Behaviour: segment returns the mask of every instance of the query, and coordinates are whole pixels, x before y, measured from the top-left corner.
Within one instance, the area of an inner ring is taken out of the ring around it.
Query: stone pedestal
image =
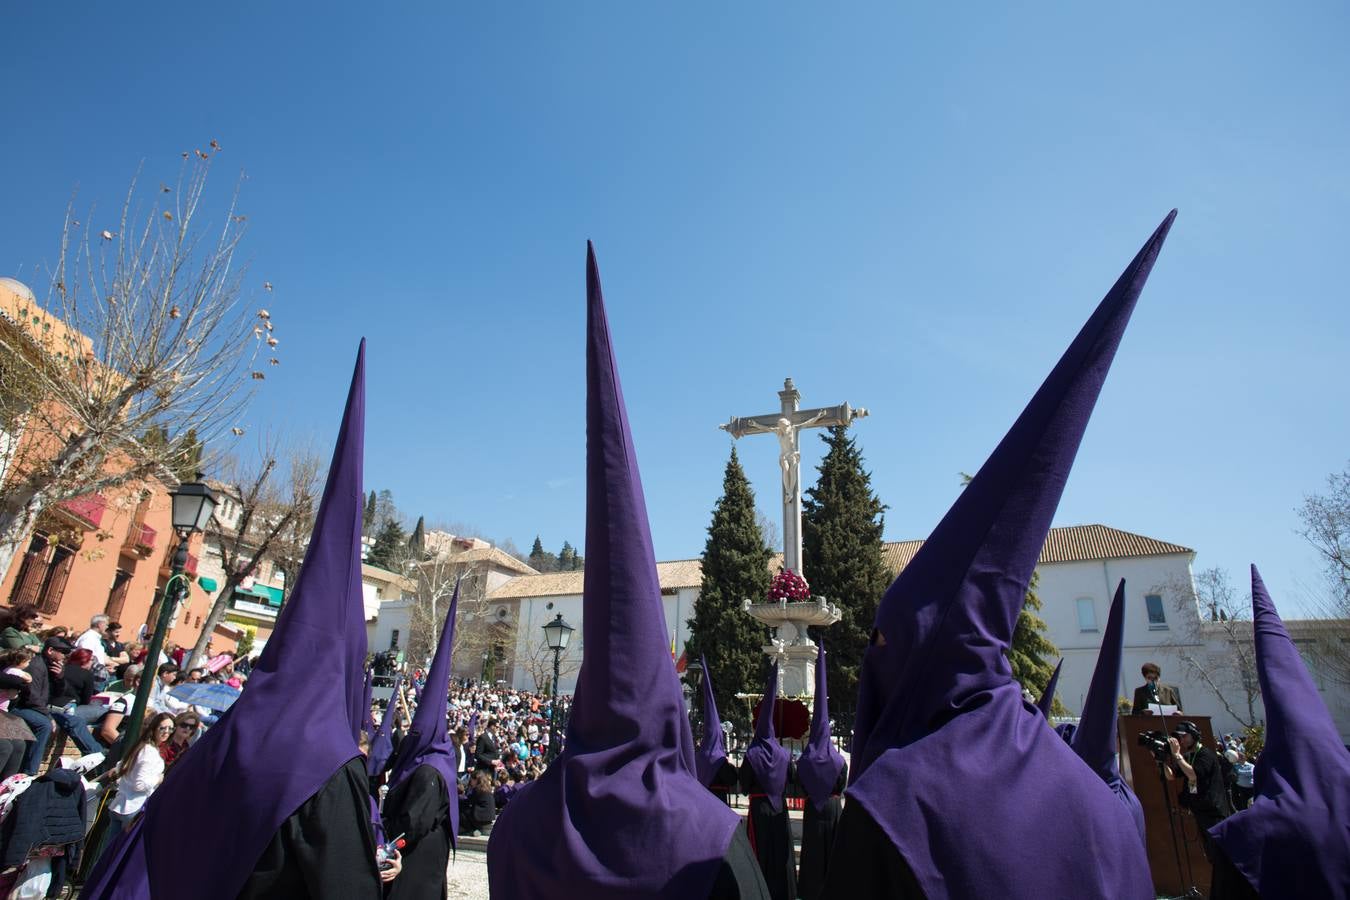
[[[813,697],[815,680],[815,666],[818,650],[807,630],[809,626],[828,626],[840,620],[841,613],[837,605],[829,603],[825,598],[814,598],[804,601],[757,602],[746,599],[743,605],[743,610],[757,620],[774,628],[774,638],[762,648],[767,655],[779,663],[779,696],[792,697]]]

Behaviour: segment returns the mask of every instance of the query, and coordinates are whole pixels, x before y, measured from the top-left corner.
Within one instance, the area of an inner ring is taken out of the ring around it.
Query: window
[[[398,628],[391,631],[390,645],[390,649],[398,649],[399,645],[400,632]]]
[[[1076,600],[1077,615],[1080,632],[1096,632],[1098,629],[1093,598],[1083,597]]]
[[[1150,630],[1159,630],[1168,628],[1162,599],[1160,595],[1150,594],[1145,596],[1145,601],[1149,625]]]
[[[132,577],[132,573],[122,569],[116,569],[113,582],[105,609],[105,614],[116,620],[120,619],[124,606],[127,594]]]
[[[1326,691],[1326,686],[1322,667],[1316,664],[1318,655],[1315,640],[1307,638],[1295,638],[1293,642],[1300,655],[1305,666],[1310,676],[1315,683],[1319,691]]]

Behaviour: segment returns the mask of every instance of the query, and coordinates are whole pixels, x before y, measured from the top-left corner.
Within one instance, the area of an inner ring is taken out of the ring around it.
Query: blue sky
[[[1295,506],[1350,457],[1344,386],[1350,322],[1344,275],[1350,202],[1350,15],[1343,4],[1126,4],[972,5],[753,3],[252,4],[5,5],[0,91],[10,131],[1,148],[0,274],[25,276],[54,253],[68,196],[112,208],[139,164],[148,180],[171,180],[182,152],[218,139],[217,190],[244,169],[251,290],[273,311],[285,354],[248,416],[252,430],[279,425],[329,445],[358,337],[369,337],[368,486],[391,489],[407,513],[466,523],[527,548],[537,532],[551,550],[584,537],[584,244],[596,242],[659,558],[699,554],[730,443],[718,422],[773,409],[783,377],[794,376],[806,406],[852,402],[873,412],[856,427],[894,540],[925,536],[958,491],[958,472],[978,467],[1121,269],[1170,207],[1181,213],[1127,334],[1058,513],[1057,524],[1101,522],[1196,548],[1196,567],[1224,566],[1239,584],[1254,560],[1282,602],[1318,586],[1316,561],[1296,533]],[[760,436],[740,445],[763,508],[777,517],[774,441]]]

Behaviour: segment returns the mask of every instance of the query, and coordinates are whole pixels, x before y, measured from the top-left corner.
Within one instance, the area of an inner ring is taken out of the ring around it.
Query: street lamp
[[[560,677],[560,654],[567,648],[573,628],[564,621],[560,612],[554,620],[542,626],[545,633],[546,646],[554,652],[553,678],[551,688],[552,700],[550,706],[550,736],[548,758],[550,763],[557,755],[560,742],[557,725],[558,705],[558,684]]]
[[[203,531],[214,512],[216,497],[208,485],[198,482],[179,484],[178,489],[170,492],[172,504],[171,522],[180,539],[172,561],[172,572],[161,593],[159,614],[126,730],[113,758],[118,758],[138,739],[150,693],[158,680],[158,659],[174,612],[181,597],[186,593],[187,585],[183,572],[187,562],[189,541],[192,534]]]

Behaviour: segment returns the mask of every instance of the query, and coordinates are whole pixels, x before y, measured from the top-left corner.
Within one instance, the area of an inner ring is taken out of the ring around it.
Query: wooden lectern
[[[1183,720],[1194,722],[1203,735],[1205,746],[1214,747],[1210,718],[1183,713],[1164,717],[1153,715],[1120,715],[1118,723],[1118,742],[1122,775],[1131,786],[1142,805],[1146,827],[1147,854],[1155,890],[1161,894],[1180,896],[1193,886],[1207,897],[1213,870],[1204,853],[1197,823],[1187,810],[1181,807],[1177,796],[1186,783],[1181,776],[1164,784],[1159,775],[1159,766],[1149,749],[1139,744],[1138,735],[1148,731],[1160,731],[1167,735]]]

